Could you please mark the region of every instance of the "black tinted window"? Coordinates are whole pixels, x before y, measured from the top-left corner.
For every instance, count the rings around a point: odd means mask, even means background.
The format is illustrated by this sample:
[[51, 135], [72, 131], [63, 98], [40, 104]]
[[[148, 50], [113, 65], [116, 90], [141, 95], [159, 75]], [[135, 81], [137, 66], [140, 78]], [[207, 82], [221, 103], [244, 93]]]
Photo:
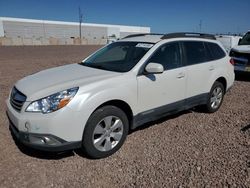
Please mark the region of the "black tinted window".
[[177, 68], [181, 66], [180, 53], [179, 43], [175, 42], [176, 43], [169, 43], [162, 46], [157, 50], [149, 60], [149, 62], [159, 63], [163, 65], [165, 71], [166, 70]]
[[207, 60], [207, 55], [205, 47], [203, 42], [195, 41], [186, 41], [182, 43], [184, 44], [185, 52], [188, 66], [189, 65], [197, 64], [199, 63], [206, 62]]
[[218, 44], [214, 43], [212, 43], [206, 42], [206, 46], [207, 46], [210, 53], [211, 59], [212, 60], [220, 59], [224, 57], [225, 57], [226, 54], [225, 53]]

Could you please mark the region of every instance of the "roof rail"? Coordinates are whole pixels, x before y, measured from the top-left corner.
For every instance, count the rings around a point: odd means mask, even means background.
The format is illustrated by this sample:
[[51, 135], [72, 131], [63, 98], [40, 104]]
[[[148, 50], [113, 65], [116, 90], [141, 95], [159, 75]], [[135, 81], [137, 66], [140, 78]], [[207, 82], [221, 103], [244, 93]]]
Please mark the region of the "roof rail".
[[136, 34], [132, 34], [125, 37], [123, 39], [135, 37], [138, 37], [148, 35], [163, 35], [165, 34], [151, 33], [140, 33]]
[[162, 37], [160, 38], [163, 39], [178, 38], [184, 38], [188, 37], [193, 38], [203, 38], [216, 40], [215, 36], [211, 34], [199, 33], [184, 32], [181, 32], [177, 33], [172, 33], [166, 34]]

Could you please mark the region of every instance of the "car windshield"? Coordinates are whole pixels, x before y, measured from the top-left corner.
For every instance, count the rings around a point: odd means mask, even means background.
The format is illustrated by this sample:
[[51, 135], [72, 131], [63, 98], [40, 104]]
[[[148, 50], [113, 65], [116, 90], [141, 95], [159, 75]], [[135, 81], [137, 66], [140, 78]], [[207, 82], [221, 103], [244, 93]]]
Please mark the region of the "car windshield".
[[127, 72], [133, 68], [148, 51], [153, 45], [152, 43], [130, 42], [117, 42], [110, 44], [95, 53], [87, 59], [81, 63], [81, 65], [110, 71], [121, 72]]
[[239, 45], [250, 45], [250, 32], [249, 32], [245, 34], [239, 43]]

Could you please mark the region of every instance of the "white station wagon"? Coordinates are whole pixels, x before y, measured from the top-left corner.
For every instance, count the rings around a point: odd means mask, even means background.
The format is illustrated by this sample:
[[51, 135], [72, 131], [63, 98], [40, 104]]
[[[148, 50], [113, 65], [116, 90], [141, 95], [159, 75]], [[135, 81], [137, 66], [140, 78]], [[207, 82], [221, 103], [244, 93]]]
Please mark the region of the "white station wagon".
[[72, 64], [49, 69], [28, 76], [18, 81], [14, 86], [7, 101], [7, 112], [10, 122], [10, 129], [17, 140], [27, 146], [41, 150], [52, 151], [61, 151], [82, 148], [90, 158], [103, 158], [115, 153], [123, 144], [130, 129], [134, 129], [139, 126], [143, 126], [146, 122], [153, 121], [163, 116], [202, 105], [207, 112], [215, 112], [220, 108], [225, 93], [234, 83], [234, 69], [229, 57], [219, 42], [216, 41], [214, 35], [191, 33], [173, 33], [164, 35], [154, 34], [144, 34], [132, 35], [104, 47], [77, 64]]

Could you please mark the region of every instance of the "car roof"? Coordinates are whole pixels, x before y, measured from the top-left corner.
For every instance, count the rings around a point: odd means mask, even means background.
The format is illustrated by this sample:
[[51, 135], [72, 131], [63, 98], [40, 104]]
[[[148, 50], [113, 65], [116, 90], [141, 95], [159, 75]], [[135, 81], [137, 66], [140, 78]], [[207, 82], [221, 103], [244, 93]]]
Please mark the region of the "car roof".
[[120, 40], [122, 41], [135, 42], [141, 42], [156, 43], [162, 40], [167, 39], [181, 38], [183, 39], [192, 38], [197, 39], [216, 40], [215, 36], [210, 34], [201, 33], [197, 33], [183, 32], [181, 33], [175, 33], [161, 34], [149, 33], [129, 35]]

